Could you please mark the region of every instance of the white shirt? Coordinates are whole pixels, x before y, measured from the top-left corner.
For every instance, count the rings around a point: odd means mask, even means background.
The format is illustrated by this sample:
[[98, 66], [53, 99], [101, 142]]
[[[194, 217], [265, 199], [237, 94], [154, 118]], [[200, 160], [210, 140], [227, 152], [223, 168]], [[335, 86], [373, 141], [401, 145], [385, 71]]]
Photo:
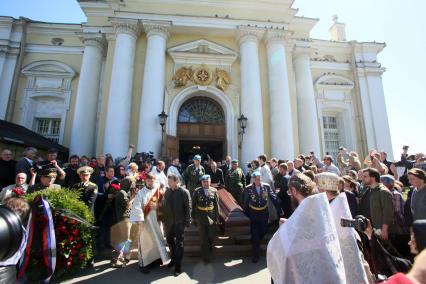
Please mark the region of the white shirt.
[[154, 166], [151, 171], [151, 173], [155, 176], [156, 176], [155, 184], [158, 186], [163, 185], [163, 189], [164, 188], [168, 187], [168, 181], [166, 176], [164, 172], [164, 171], [159, 172], [155, 166]]
[[181, 174], [179, 172], [176, 166], [172, 165], [168, 168], [167, 172], [167, 176], [171, 174], [174, 174], [178, 176], [181, 181], [182, 179]]

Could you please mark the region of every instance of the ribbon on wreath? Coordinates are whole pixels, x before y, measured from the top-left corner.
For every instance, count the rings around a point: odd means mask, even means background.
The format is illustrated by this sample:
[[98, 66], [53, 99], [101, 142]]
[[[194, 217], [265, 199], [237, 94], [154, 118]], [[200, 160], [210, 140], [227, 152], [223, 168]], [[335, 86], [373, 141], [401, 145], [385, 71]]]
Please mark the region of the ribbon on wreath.
[[[39, 195], [34, 198], [34, 202], [31, 211], [31, 217], [27, 227], [27, 244], [23, 256], [19, 265], [17, 280], [21, 283], [34, 282], [48, 283], [53, 275], [56, 265], [56, 239], [55, 235], [52, 210], [49, 204], [42, 196]], [[28, 277], [28, 268], [33, 270], [35, 269], [43, 271], [43, 273], [37, 275], [39, 279], [27, 279], [32, 277]], [[29, 267], [30, 262], [36, 260], [44, 267]]]
[[144, 208], [144, 216], [147, 216], [151, 211], [151, 205], [150, 207], [151, 202], [158, 203], [156, 202], [161, 202], [162, 198], [163, 198], [163, 194], [161, 194], [159, 188], [157, 188], [155, 192], [151, 197], [149, 201], [147, 203]]

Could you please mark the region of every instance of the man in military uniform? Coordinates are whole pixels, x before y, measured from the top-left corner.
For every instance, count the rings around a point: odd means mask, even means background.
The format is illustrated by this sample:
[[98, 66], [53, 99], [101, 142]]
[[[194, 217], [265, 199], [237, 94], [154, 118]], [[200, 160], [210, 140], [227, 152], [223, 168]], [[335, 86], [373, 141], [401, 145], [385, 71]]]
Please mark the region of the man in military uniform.
[[[54, 184], [55, 181], [57, 176], [57, 169], [55, 168], [47, 168], [41, 171], [40, 172], [40, 176], [41, 175], [39, 183], [37, 183], [29, 187], [27, 191], [27, 194], [42, 190], [51, 189], [61, 189], [61, 186], [57, 184]], [[37, 173], [33, 171], [31, 180], [35, 180]]]
[[216, 228], [219, 218], [219, 200], [217, 190], [211, 186], [211, 179], [209, 175], [203, 175], [201, 178], [202, 187], [197, 188], [194, 192], [192, 200], [192, 219], [198, 228], [201, 245], [200, 249], [203, 260], [206, 264], [210, 261], [210, 258], [213, 247], [213, 242]]
[[227, 172], [225, 180], [226, 187], [227, 189], [232, 195], [240, 206], [244, 205], [243, 204], [243, 191], [246, 186], [246, 182], [245, 177], [243, 170], [239, 167], [238, 160], [232, 160], [231, 165], [231, 169]]
[[[250, 227], [252, 242], [252, 249], [253, 251], [252, 262], [257, 264], [260, 254], [260, 244], [267, 230], [269, 215], [269, 210], [276, 210], [278, 216], [282, 215], [280, 205], [276, 195], [268, 184], [261, 182], [261, 176], [260, 172], [256, 171], [252, 173], [253, 182], [244, 190], [244, 204], [243, 208], [245, 213], [250, 219], [251, 222]], [[272, 206], [275, 208], [268, 208], [268, 206]]]
[[92, 168], [88, 166], [84, 166], [79, 168], [78, 168], [77, 172], [79, 176], [80, 180], [80, 182], [73, 185], [72, 188], [77, 190], [82, 193], [81, 194], [80, 200], [84, 202], [89, 208], [93, 215], [94, 211], [94, 204], [97, 196], [98, 190], [98, 188], [96, 184], [90, 181], [91, 175], [93, 172], [93, 168]]
[[192, 197], [195, 189], [200, 186], [200, 179], [204, 174], [205, 176], [205, 170], [203, 166], [201, 164], [201, 156], [199, 155], [195, 155], [193, 159], [193, 164], [192, 164], [187, 167], [182, 175], [182, 184], [186, 185], [186, 187], [189, 191]]

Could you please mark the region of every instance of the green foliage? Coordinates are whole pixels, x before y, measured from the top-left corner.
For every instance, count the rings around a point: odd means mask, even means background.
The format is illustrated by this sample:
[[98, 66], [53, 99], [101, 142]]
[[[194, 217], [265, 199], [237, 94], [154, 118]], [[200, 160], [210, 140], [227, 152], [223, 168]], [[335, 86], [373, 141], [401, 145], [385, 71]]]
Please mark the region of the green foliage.
[[[84, 202], [80, 201], [81, 193], [75, 190], [67, 189], [51, 189], [35, 192], [25, 196], [25, 199], [31, 204], [37, 195], [42, 195], [51, 204], [54, 214], [54, 223], [57, 248], [57, 262], [54, 277], [57, 279], [64, 276], [68, 276], [74, 274], [85, 267], [93, 258], [93, 231], [86, 225], [72, 218], [59, 214], [60, 209], [65, 209], [85, 220], [89, 223], [93, 225], [94, 218], [89, 209]], [[30, 264], [37, 266], [38, 262]]]

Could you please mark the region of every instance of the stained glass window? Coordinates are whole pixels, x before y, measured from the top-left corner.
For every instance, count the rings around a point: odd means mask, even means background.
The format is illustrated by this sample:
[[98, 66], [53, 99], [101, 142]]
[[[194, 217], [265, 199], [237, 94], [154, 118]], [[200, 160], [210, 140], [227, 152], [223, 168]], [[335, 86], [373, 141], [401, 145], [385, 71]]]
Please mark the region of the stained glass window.
[[178, 122], [183, 123], [199, 123], [220, 124], [224, 124], [225, 120], [224, 112], [219, 104], [211, 99], [207, 98], [196, 97], [187, 101], [182, 105], [180, 109], [178, 118]]

